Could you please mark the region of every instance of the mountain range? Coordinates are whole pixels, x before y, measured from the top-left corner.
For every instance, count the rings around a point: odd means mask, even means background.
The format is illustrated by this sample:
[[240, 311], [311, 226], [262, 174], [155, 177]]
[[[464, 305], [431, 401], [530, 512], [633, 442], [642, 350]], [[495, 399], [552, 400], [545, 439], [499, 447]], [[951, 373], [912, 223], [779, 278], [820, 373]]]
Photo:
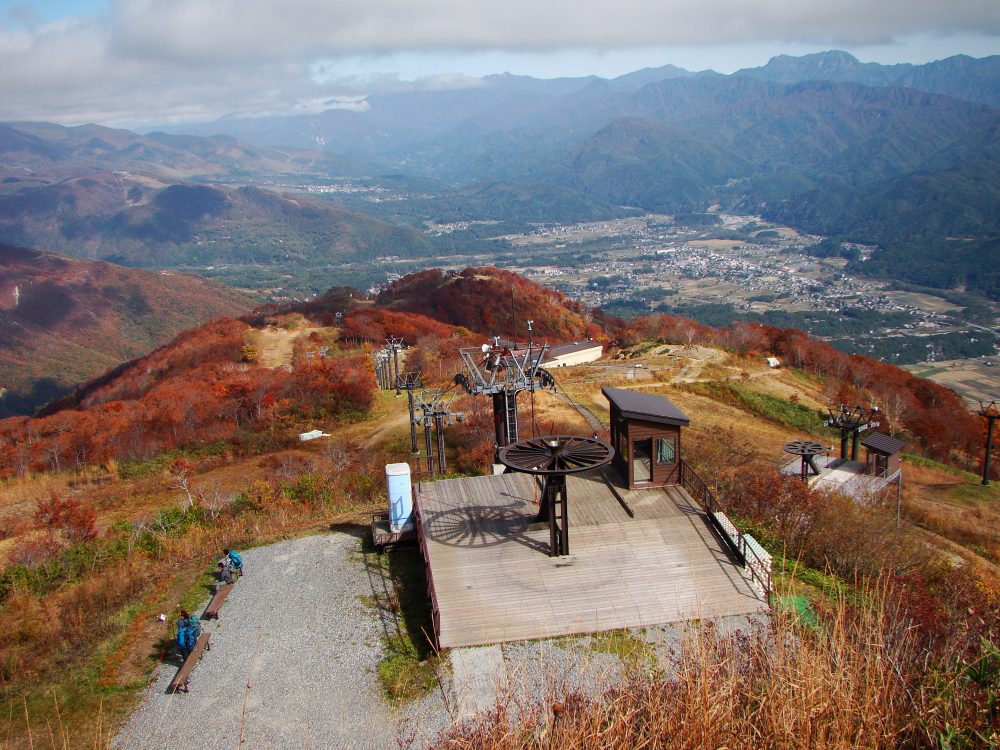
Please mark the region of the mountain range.
[[113, 171], [146, 172], [171, 180], [232, 180], [238, 177], [258, 177], [268, 175], [313, 175], [324, 176], [364, 174], [368, 166], [351, 159], [324, 151], [250, 145], [225, 135], [215, 135], [205, 138], [155, 132], [144, 135], [125, 130], [93, 125], [65, 127], [51, 123], [21, 122], [17, 123], [0, 123], [0, 177], [8, 189], [22, 181], [33, 182], [38, 178], [55, 180], [78, 176], [93, 171]]
[[[648, 69], [610, 80], [593, 77], [545, 81], [509, 75], [487, 77], [474, 89], [372, 96], [365, 111], [332, 110], [320, 115], [225, 123], [233, 132], [251, 140], [323, 146], [390, 160], [396, 167], [460, 186], [491, 180], [519, 184], [552, 184], [607, 204], [669, 213], [720, 207], [763, 216], [808, 231], [880, 246], [871, 263], [855, 263], [853, 271], [943, 287], [961, 287], [1000, 299], [1000, 261], [994, 240], [1000, 231], [1000, 58], [957, 56], [924, 65], [862, 63], [848, 53], [833, 51], [796, 58], [784, 56], [728, 76], [669, 67]], [[358, 137], [365, 132], [379, 132], [380, 139]], [[419, 122], [419, 128], [403, 128], [405, 122]]]
[[[0, 240], [145, 266], [238, 261], [278, 265], [298, 260], [363, 260], [386, 254], [415, 258], [455, 250], [455, 235], [446, 243], [355, 215], [359, 211], [419, 227], [426, 221], [569, 222], [614, 217], [632, 209], [668, 213], [708, 210], [711, 206], [756, 215], [812, 232], [880, 246], [870, 262], [855, 262], [854, 271], [944, 287], [961, 287], [1000, 299], [1000, 258], [996, 254], [1000, 211], [1000, 56], [977, 59], [960, 56], [924, 65], [874, 65], [836, 51], [796, 58], [775, 57], [767, 65], [726, 75], [667, 67], [642, 70], [610, 80], [595, 77], [543, 80], [511, 75], [489, 76], [465, 88], [372, 95], [360, 109], [332, 109], [317, 115], [222, 120], [169, 134], [9, 123], [0, 130]], [[317, 199], [263, 192], [255, 187], [260, 178], [323, 180], [338, 175], [376, 185], [387, 171], [427, 185], [392, 202], [353, 200], [348, 213]]]

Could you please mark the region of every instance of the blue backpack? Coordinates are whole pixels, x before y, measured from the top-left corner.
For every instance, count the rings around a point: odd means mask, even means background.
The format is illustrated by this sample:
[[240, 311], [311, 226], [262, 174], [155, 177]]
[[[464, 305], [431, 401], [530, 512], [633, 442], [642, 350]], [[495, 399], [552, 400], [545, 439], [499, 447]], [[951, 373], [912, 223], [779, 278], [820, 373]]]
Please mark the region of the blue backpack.
[[194, 646], [202, 633], [202, 627], [199, 618], [196, 614], [192, 614], [188, 617], [186, 630], [188, 631], [190, 639], [190, 645]]
[[229, 558], [232, 563], [233, 567], [241, 571], [243, 566], [243, 561], [241, 556], [235, 551], [231, 551], [227, 554]]
[[194, 641], [192, 638], [192, 633], [190, 627], [186, 626], [178, 627], [177, 640], [178, 646], [182, 649], [188, 649], [194, 647]]

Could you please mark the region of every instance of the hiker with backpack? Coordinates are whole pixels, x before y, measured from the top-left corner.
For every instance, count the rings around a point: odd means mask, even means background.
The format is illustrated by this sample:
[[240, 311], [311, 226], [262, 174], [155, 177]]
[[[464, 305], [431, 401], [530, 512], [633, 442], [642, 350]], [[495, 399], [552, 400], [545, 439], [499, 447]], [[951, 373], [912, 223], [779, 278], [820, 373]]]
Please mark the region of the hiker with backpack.
[[188, 629], [191, 642], [193, 648], [196, 644], [202, 633], [202, 627], [200, 619], [198, 615], [192, 612], [186, 619]]
[[232, 568], [238, 576], [243, 574], [243, 558], [234, 550], [224, 549], [224, 554], [229, 561]]
[[[182, 609], [176, 624], [177, 628], [177, 646], [183, 660], [187, 660], [193, 649], [197, 639], [193, 634], [190, 625], [190, 616], [187, 611]], [[200, 635], [200, 623], [198, 627]]]
[[217, 569], [216, 573], [219, 581], [219, 586], [235, 583], [235, 573], [227, 557], [217, 563]]

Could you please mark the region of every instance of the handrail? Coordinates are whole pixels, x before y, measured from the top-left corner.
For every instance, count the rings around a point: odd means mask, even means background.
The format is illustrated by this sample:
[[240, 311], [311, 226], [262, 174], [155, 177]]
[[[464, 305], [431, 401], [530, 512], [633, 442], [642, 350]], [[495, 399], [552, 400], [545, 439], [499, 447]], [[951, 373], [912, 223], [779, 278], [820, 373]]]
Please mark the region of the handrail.
[[[732, 529], [736, 535], [735, 540], [731, 536], [731, 532], [723, 526], [715, 514], [722, 513], [728, 518], [728, 514], [707, 484], [686, 461], [680, 458], [680, 474], [681, 484], [705, 512], [708, 520], [730, 547], [742, 564], [749, 572], [752, 580], [757, 581], [764, 590], [766, 600], [770, 604], [772, 589], [772, 580], [770, 562], [763, 560], [754, 549], [747, 544], [744, 534], [732, 523]], [[752, 563], [748, 563], [748, 558], [752, 558]]]
[[847, 494], [859, 502], [863, 502], [874, 497], [876, 493], [880, 492], [893, 483], [901, 474], [901, 468], [890, 474], [887, 467], [877, 474], [860, 474], [843, 484], [840, 490], [843, 494]]

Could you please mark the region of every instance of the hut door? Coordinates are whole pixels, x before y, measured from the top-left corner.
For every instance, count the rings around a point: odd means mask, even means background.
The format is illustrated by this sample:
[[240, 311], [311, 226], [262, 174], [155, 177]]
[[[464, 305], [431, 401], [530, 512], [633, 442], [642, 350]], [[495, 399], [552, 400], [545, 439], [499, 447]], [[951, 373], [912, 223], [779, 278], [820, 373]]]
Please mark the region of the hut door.
[[886, 472], [888, 468], [888, 457], [875, 452], [873, 455], [874, 462], [873, 460], [872, 475], [879, 476]]
[[633, 441], [633, 482], [637, 484], [643, 482], [650, 482], [652, 479], [652, 438], [646, 438]]

